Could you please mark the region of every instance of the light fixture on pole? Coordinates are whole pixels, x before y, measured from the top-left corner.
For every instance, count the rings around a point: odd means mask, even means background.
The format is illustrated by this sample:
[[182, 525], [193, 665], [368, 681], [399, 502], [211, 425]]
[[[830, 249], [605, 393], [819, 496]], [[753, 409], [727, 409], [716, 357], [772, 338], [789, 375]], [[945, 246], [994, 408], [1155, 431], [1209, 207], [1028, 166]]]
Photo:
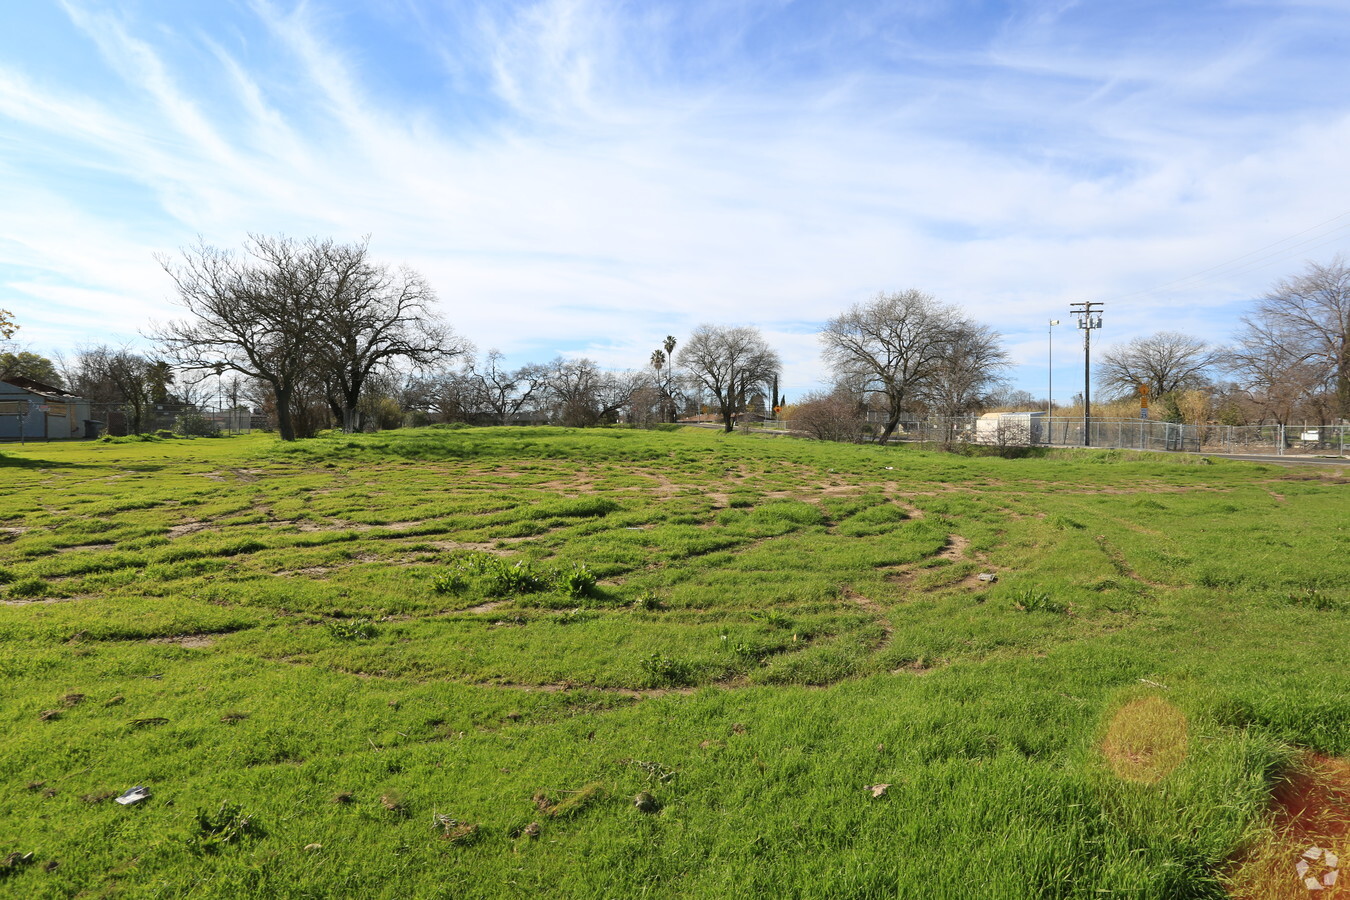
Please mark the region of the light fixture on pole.
[[1090, 425], [1090, 339], [1091, 331], [1102, 327], [1102, 311], [1103, 303], [1094, 301], [1071, 302], [1071, 311], [1077, 318], [1078, 328], [1084, 332], [1084, 390], [1083, 395], [1084, 407], [1083, 446], [1091, 446]]
[[1060, 324], [1060, 320], [1056, 319], [1049, 320], [1048, 337], [1048, 385], [1047, 418], [1053, 417], [1053, 327]]

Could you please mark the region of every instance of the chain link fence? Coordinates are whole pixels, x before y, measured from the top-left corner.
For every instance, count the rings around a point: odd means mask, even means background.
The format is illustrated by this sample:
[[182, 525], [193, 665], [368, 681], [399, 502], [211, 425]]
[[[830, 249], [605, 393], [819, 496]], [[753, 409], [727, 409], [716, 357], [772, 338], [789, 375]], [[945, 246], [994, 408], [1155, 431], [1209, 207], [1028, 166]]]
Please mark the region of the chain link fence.
[[[139, 433], [153, 434], [162, 431], [183, 435], [202, 436], [220, 434], [245, 434], [255, 430], [264, 430], [270, 427], [266, 417], [254, 413], [245, 407], [230, 407], [208, 404], [152, 404], [140, 411]], [[112, 403], [95, 403], [90, 406], [92, 418], [100, 423], [100, 433], [124, 437], [136, 428], [136, 412], [126, 404]]]
[[[1286, 425], [1252, 425], [1248, 426], [1192, 425], [1136, 419], [1092, 418], [1089, 424], [1089, 445], [1096, 447], [1153, 451], [1267, 455], [1347, 456], [1350, 451], [1350, 425], [1316, 426]], [[991, 446], [1085, 446], [1083, 418], [1057, 417], [1023, 413], [980, 417], [930, 418], [902, 420], [891, 441], [944, 444], [967, 443]], [[764, 424], [766, 430], [793, 431], [789, 420], [771, 420]], [[859, 440], [874, 439], [872, 434], [859, 433]]]

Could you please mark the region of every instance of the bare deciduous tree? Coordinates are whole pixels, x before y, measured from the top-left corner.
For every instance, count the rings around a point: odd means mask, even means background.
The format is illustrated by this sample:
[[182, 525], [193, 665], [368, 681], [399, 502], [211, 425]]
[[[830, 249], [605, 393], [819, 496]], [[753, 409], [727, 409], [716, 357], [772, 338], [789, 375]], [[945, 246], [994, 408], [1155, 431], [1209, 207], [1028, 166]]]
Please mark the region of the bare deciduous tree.
[[1339, 255], [1327, 265], [1309, 263], [1304, 274], [1278, 282], [1270, 294], [1258, 301], [1253, 312], [1242, 319], [1244, 328], [1238, 335], [1239, 346], [1233, 355], [1232, 368], [1244, 384], [1255, 391], [1300, 392], [1309, 400], [1322, 390], [1332, 394], [1332, 417], [1350, 420], [1350, 268]]
[[966, 404], [973, 389], [996, 380], [1006, 361], [994, 334], [964, 318], [955, 307], [944, 305], [928, 294], [913, 289], [890, 294], [882, 293], [869, 302], [857, 304], [828, 322], [821, 336], [824, 357], [840, 385], [883, 399], [886, 423], [879, 441], [886, 442], [894, 432], [904, 411], [917, 402], [943, 396], [943, 405]]
[[586, 427], [617, 421], [621, 412], [630, 405], [635, 391], [651, 384], [650, 379], [641, 372], [613, 372], [601, 370], [595, 362], [587, 358], [567, 359], [558, 357], [548, 366], [547, 392], [555, 421], [569, 427]]
[[540, 364], [528, 364], [517, 369], [509, 371], [501, 367], [502, 353], [490, 349], [482, 364], [472, 367], [473, 376], [479, 386], [479, 403], [495, 424], [504, 425], [511, 424], [519, 413], [537, 399], [538, 395], [548, 388], [550, 368]]
[[1135, 397], [1140, 384], [1147, 385], [1152, 398], [1159, 400], [1175, 391], [1200, 387], [1209, 383], [1211, 373], [1223, 358], [1223, 351], [1200, 338], [1174, 331], [1160, 331], [1152, 335], [1135, 338], [1126, 344], [1109, 348], [1103, 354], [1097, 370], [1098, 378], [1104, 390], [1118, 397]]
[[762, 387], [766, 392], [781, 367], [779, 356], [767, 344], [757, 329], [750, 327], [720, 327], [704, 324], [695, 330], [677, 356], [686, 371], [685, 378], [695, 389], [705, 389], [713, 396], [726, 432], [732, 432], [734, 415], [744, 407], [747, 399], [755, 388]]
[[133, 434], [143, 433], [153, 404], [169, 402], [169, 387], [174, 383], [174, 375], [166, 363], [148, 358], [125, 347], [118, 349], [99, 345], [81, 349], [65, 367], [65, 379], [73, 392], [96, 403], [121, 405], [127, 417], [128, 429]]
[[1302, 410], [1314, 405], [1314, 398], [1328, 390], [1326, 372], [1308, 361], [1296, 342], [1291, 340], [1275, 324], [1256, 318], [1249, 318], [1228, 356], [1226, 365], [1236, 378], [1236, 383], [1259, 418], [1285, 424], [1292, 422]]
[[175, 283], [181, 304], [192, 318], [152, 329], [151, 336], [158, 341], [166, 355], [185, 369], [233, 371], [269, 384], [282, 440], [295, 440], [290, 404], [302, 380], [311, 369], [315, 336], [318, 332], [325, 275], [322, 265], [333, 242], [310, 239], [302, 243], [289, 238], [250, 235], [243, 257], [200, 242], [183, 250], [181, 263], [162, 255], [158, 261]]
[[[316, 386], [334, 413], [350, 426], [366, 379], [401, 358], [420, 365], [464, 353], [468, 347], [439, 323], [430, 307], [435, 295], [422, 278], [408, 269], [393, 270], [368, 258], [366, 241], [344, 245], [329, 239], [311, 238], [304, 240], [250, 234], [242, 256], [199, 243], [182, 251], [180, 262], [161, 256], [159, 262], [174, 281], [181, 303], [191, 317], [151, 330], [166, 354], [185, 369], [231, 371], [269, 384], [283, 440], [296, 438], [291, 406], [302, 386], [308, 396]], [[306, 415], [306, 432], [313, 427]]]
[[958, 319], [955, 323], [943, 358], [930, 379], [919, 386], [919, 392], [929, 409], [941, 416], [952, 417], [969, 414], [989, 404], [993, 390], [999, 386], [1003, 374], [1011, 365], [1007, 352], [1002, 346], [998, 334], [986, 326]]
[[360, 429], [358, 410], [362, 389], [374, 373], [387, 373], [396, 360], [422, 367], [466, 354], [470, 346], [442, 323], [434, 309], [435, 292], [420, 274], [406, 267], [393, 268], [370, 260], [367, 238], [355, 243], [313, 242], [310, 250], [320, 257], [314, 261], [321, 275], [317, 331], [313, 346], [314, 361], [335, 416], [347, 431]]

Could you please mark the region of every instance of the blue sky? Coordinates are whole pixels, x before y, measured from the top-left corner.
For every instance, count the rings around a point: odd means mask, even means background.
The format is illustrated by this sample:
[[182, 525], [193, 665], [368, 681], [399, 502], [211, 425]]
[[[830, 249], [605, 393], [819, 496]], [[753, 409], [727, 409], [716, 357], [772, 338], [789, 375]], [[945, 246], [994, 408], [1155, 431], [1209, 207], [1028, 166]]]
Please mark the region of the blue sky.
[[141, 330], [177, 315], [170, 284], [154, 258], [195, 240], [236, 248], [248, 231], [370, 239], [377, 258], [418, 268], [436, 286], [446, 319], [481, 349], [500, 348], [513, 363], [584, 354], [615, 368], [641, 367], [667, 333], [681, 338], [700, 322], [758, 325], [785, 358], [789, 394], [824, 380], [815, 334], [826, 319], [880, 291], [921, 288], [1002, 332], [1018, 364], [1015, 383], [1044, 395], [1048, 319], [1056, 317], [1055, 387], [1062, 400], [1081, 386], [1081, 350], [1067, 304], [1088, 298], [1107, 302], [1101, 345], [1168, 328], [1226, 340], [1251, 299], [1310, 260], [1326, 261], [1350, 247], [1350, 9], [1342, 0], [1262, 2], [756, 2], [452, 2], [425, 0], [22, 0], [0, 10], [0, 305], [17, 314], [21, 344], [44, 354], [98, 342], [142, 343]]

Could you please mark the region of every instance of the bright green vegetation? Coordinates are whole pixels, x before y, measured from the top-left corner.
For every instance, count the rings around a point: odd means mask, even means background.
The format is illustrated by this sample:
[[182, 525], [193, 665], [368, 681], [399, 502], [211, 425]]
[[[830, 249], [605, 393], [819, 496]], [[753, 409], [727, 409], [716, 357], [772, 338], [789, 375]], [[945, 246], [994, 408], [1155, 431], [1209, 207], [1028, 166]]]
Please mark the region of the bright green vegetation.
[[[0, 457], [0, 855], [34, 853], [0, 868], [0, 895], [23, 897], [1095, 897], [1220, 898], [1229, 860], [1258, 825], [1273, 782], [1298, 748], [1350, 754], [1350, 503], [1341, 473], [1109, 451], [1010, 461], [705, 432], [432, 429], [281, 444], [268, 437], [6, 447]], [[138, 784], [154, 796], [127, 808], [109, 798]], [[1146, 710], [1160, 725], [1111, 723], [1120, 710]]]

